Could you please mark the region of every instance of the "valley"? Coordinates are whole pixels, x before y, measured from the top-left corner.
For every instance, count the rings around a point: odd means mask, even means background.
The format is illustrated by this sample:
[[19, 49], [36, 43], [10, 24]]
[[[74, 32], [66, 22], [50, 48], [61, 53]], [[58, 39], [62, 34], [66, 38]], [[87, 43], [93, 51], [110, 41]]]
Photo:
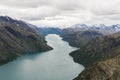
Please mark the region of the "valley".
[[[38, 79], [47, 80], [73, 80], [119, 80], [120, 78], [120, 64], [120, 41], [119, 24], [110, 26], [101, 25], [97, 26], [96, 25], [92, 26], [88, 26], [84, 24], [77, 24], [72, 26], [72, 27], [61, 29], [62, 28], [50, 27], [38, 27], [34, 25], [27, 23], [23, 21], [13, 19], [7, 16], [1, 16], [0, 19], [0, 65], [2, 65], [0, 68], [1, 73], [0, 74], [1, 79], [6, 80], [10, 79], [13, 80], [40, 80]], [[12, 69], [13, 73], [14, 74], [8, 75], [6, 74], [11, 72]], [[32, 69], [30, 68], [29, 70], [28, 65], [32, 67]], [[31, 73], [37, 73], [33, 76], [32, 76], [33, 74]], [[52, 68], [48, 69], [48, 66]], [[39, 65], [35, 67], [34, 65]], [[23, 73], [21, 72], [26, 72], [22, 75]]]
[[[119, 32], [113, 32], [114, 34], [110, 33], [112, 34], [107, 35], [102, 33], [97, 33], [99, 32], [89, 30], [85, 31], [81, 31], [77, 29], [79, 31], [77, 31], [73, 28], [74, 29], [69, 28], [67, 29], [63, 29], [62, 32], [63, 32], [61, 36], [63, 37], [63, 40], [68, 41], [71, 46], [79, 47], [81, 49], [72, 52], [72, 53], [69, 54], [73, 57], [74, 61], [85, 66], [85, 70], [76, 78], [73, 80], [119, 80], [120, 78], [120, 64], [119, 66], [120, 62], [119, 58], [120, 54], [120, 40], [120, 36]], [[83, 44], [80, 44], [81, 43]]]
[[0, 80], [120, 80], [120, 0], [0, 0]]

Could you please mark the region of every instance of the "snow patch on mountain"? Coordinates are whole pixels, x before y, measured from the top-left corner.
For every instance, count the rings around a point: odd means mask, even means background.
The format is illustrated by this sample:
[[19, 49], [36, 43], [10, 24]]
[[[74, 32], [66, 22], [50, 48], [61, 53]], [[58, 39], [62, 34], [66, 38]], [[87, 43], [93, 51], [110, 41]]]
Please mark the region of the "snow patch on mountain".
[[120, 24], [113, 25], [107, 26], [103, 24], [97, 24], [89, 26], [90, 25], [82, 24], [76, 24], [72, 26], [69, 28], [74, 28], [76, 32], [77, 31], [88, 31], [86, 30], [96, 31], [100, 32], [106, 35], [115, 33], [120, 32]]

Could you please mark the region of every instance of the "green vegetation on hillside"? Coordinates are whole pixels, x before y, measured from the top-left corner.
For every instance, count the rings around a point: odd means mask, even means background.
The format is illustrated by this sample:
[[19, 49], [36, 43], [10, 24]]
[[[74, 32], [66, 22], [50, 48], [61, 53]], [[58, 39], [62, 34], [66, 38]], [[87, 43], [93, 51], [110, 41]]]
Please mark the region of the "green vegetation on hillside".
[[120, 78], [120, 35], [119, 33], [115, 33], [117, 34], [110, 35], [103, 37], [99, 37], [90, 41], [87, 45], [81, 48], [81, 49], [74, 52], [69, 55], [73, 56], [74, 60], [79, 63], [84, 65], [87, 68], [74, 80], [119, 80]]

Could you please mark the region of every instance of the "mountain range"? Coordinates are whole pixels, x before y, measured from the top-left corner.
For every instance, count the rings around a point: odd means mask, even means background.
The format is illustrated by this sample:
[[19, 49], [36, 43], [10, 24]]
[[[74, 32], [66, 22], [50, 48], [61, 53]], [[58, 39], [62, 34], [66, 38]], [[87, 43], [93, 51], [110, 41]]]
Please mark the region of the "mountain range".
[[90, 25], [82, 24], [76, 24], [72, 26], [67, 28], [62, 29], [54, 27], [40, 27], [35, 29], [39, 31], [38, 32], [40, 31], [43, 35], [44, 36], [48, 34], [57, 34], [61, 36], [62, 38], [63, 36], [63, 40], [68, 41], [71, 46], [77, 47], [81, 47], [83, 46], [90, 41], [90, 40], [99, 36], [103, 36], [112, 34], [116, 33], [120, 31], [120, 25], [118, 24], [109, 26], [103, 25], [105, 24], [94, 25], [88, 26]]
[[99, 32], [105, 35], [116, 33], [120, 31], [120, 25], [119, 24], [107, 26], [108, 25], [101, 24], [91, 25], [91, 26], [84, 24], [76, 24], [72, 26], [69, 28], [74, 28], [76, 32], [77, 31], [82, 31], [91, 30]]

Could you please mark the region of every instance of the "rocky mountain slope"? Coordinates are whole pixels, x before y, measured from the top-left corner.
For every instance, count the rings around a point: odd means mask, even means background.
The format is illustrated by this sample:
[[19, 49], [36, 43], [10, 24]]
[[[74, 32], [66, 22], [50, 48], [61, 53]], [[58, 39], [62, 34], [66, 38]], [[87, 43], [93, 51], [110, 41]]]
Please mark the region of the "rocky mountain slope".
[[75, 62], [77, 62], [84, 65], [87, 68], [75, 79], [73, 80], [119, 80], [120, 78], [120, 33], [117, 33], [115, 34], [102, 37], [99, 37], [90, 41], [87, 45], [81, 48], [81, 49], [74, 52], [70, 54], [74, 58]]
[[33, 29], [28, 26], [25, 22], [17, 20], [15, 20], [7, 16], [0, 16], [0, 65], [8, 62], [25, 53], [38, 52], [44, 51], [52, 49], [52, 48], [48, 46], [43, 38]]
[[90, 40], [95, 38], [99, 36], [104, 36], [102, 34], [96, 31], [90, 31], [92, 30], [84, 31], [74, 31], [74, 29], [70, 28], [66, 28], [68, 29], [64, 29], [62, 32], [62, 35], [60, 35], [64, 38], [62, 39], [68, 42], [69, 42], [70, 45], [76, 47], [81, 47], [87, 44]]

